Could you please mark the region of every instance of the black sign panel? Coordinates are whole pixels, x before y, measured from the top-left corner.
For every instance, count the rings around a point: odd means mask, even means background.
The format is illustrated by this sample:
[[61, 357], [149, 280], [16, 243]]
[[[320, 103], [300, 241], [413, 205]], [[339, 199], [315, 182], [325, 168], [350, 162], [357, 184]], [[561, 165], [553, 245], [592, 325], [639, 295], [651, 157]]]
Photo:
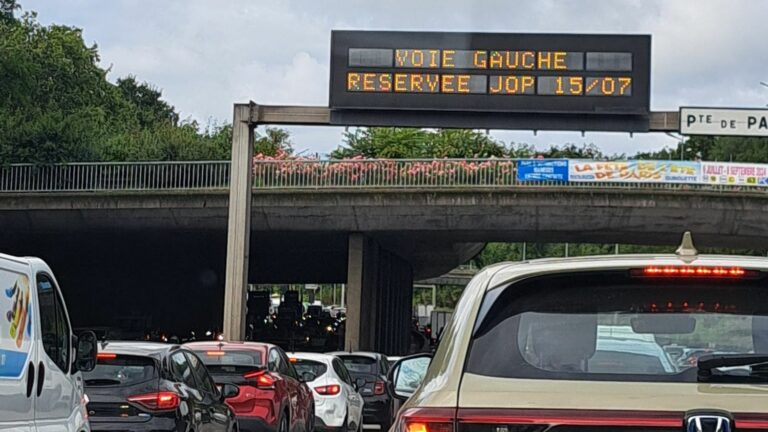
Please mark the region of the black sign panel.
[[[331, 63], [330, 106], [334, 111], [366, 111], [397, 112], [405, 110], [418, 110], [430, 117], [429, 111], [461, 113], [491, 113], [498, 119], [508, 113], [517, 113], [519, 118], [538, 113], [551, 115], [554, 119], [572, 115], [582, 118], [612, 115], [644, 118], [649, 112], [650, 86], [650, 36], [636, 35], [513, 34], [361, 31], [333, 31], [332, 36]], [[358, 118], [374, 118], [373, 113], [360, 112]]]

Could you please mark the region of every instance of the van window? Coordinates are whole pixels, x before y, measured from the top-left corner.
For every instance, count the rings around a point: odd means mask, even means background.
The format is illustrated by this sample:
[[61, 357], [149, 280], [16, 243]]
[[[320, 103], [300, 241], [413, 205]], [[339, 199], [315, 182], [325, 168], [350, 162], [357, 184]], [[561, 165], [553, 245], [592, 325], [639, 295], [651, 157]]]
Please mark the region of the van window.
[[[487, 295], [481, 310], [488, 311], [476, 325], [470, 348], [466, 372], [493, 377], [587, 380], [697, 382], [697, 357], [708, 354], [768, 354], [768, 301], [764, 295], [767, 285], [765, 277], [757, 276], [753, 279], [652, 278], [636, 277], [626, 271], [617, 272], [581, 273], [533, 278], [507, 286], [497, 295]], [[735, 378], [724, 378], [726, 382], [737, 382], [751, 372], [747, 366], [721, 371]]]
[[37, 274], [37, 287], [39, 303], [42, 341], [45, 352], [62, 372], [68, 373], [70, 369], [70, 358], [71, 330], [66, 316], [63, 302], [53, 281], [47, 274]]

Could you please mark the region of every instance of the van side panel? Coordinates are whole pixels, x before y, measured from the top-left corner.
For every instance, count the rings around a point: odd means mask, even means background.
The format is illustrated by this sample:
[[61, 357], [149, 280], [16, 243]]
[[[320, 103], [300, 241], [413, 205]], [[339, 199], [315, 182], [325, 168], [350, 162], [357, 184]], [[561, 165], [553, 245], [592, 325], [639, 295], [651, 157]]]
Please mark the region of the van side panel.
[[39, 311], [38, 320], [41, 336], [38, 340], [38, 369], [45, 369], [43, 382], [38, 383], [38, 393], [35, 409], [35, 424], [37, 432], [76, 432], [89, 430], [82, 400], [83, 391], [81, 373], [71, 371], [75, 353], [72, 344], [72, 331], [65, 304], [57, 283], [50, 269], [40, 261], [32, 264]]
[[19, 262], [0, 257], [0, 430], [34, 431], [35, 395], [27, 396], [28, 381], [35, 372], [32, 366], [37, 363], [37, 357], [35, 340], [37, 329], [33, 319], [37, 313], [37, 304], [29, 272], [29, 266]]

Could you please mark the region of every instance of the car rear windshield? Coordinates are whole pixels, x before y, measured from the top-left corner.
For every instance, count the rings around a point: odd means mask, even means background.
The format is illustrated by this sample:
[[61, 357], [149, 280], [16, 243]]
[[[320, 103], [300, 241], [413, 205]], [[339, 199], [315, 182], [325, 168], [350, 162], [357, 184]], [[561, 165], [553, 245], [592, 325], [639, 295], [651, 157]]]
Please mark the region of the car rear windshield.
[[296, 359], [292, 361], [294, 366], [299, 376], [305, 377], [305, 373], [310, 373], [314, 377], [313, 380], [325, 374], [327, 370], [327, 365], [321, 362], [303, 359]]
[[148, 357], [120, 355], [100, 355], [96, 366], [92, 371], [83, 373], [85, 385], [90, 387], [101, 386], [131, 386], [158, 378], [156, 363], [154, 359]]
[[193, 351], [198, 355], [209, 370], [213, 373], [233, 373], [237, 374], [264, 366], [262, 354], [260, 351], [250, 350], [198, 350]]
[[378, 374], [376, 360], [373, 358], [362, 356], [340, 356], [342, 360], [349, 372], [353, 374], [357, 373], [374, 374]]
[[[694, 382], [698, 379], [697, 360], [704, 355], [768, 354], [768, 289], [765, 278], [759, 272], [744, 278], [642, 277], [633, 272], [581, 273], [532, 278], [487, 293], [473, 333], [466, 372], [493, 377], [592, 380]], [[752, 373], [749, 365], [716, 370], [733, 377], [733, 383]]]

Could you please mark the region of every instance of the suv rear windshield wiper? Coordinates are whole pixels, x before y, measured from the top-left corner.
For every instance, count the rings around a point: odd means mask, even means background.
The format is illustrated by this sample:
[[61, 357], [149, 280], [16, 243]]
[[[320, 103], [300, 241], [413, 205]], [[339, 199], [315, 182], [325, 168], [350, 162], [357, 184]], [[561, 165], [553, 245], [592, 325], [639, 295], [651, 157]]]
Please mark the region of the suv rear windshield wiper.
[[716, 355], [704, 355], [699, 358], [697, 364], [699, 381], [711, 381], [716, 380], [716, 377], [729, 376], [734, 376], [726, 372], [713, 373], [713, 370], [718, 368], [729, 367], [751, 366], [751, 371], [743, 376], [748, 379], [760, 378], [763, 381], [768, 381], [768, 355], [764, 354], [724, 354]]

